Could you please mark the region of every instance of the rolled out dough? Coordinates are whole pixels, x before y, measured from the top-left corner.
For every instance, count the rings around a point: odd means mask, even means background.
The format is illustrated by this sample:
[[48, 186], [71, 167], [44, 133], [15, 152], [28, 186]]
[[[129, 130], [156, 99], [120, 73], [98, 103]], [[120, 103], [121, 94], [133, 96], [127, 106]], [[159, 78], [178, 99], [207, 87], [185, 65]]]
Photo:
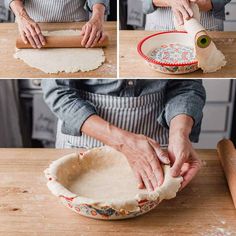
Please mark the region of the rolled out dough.
[[[59, 72], [74, 73], [79, 71], [84, 72], [94, 70], [101, 66], [105, 59], [104, 53], [103, 49], [99, 48], [88, 48], [90, 49], [82, 48], [46, 48], [42, 49], [17, 49], [14, 57], [22, 60], [27, 64], [32, 67], [39, 69], [46, 73], [57, 73]], [[59, 31], [43, 32], [44, 36], [71, 35], [80, 35], [80, 30], [61, 30]]]
[[175, 18], [174, 20], [175, 26], [177, 30], [183, 30], [183, 29], [187, 31], [190, 38], [193, 43], [196, 58], [198, 61], [198, 67], [202, 69], [204, 73], [209, 73], [214, 72], [220, 69], [224, 66], [226, 65], [226, 61], [225, 57], [221, 51], [217, 49], [213, 41], [211, 40], [210, 44], [208, 47], [204, 48], [200, 48], [197, 44], [197, 40], [198, 34], [202, 32], [206, 35], [206, 30], [200, 23], [200, 14], [198, 6], [196, 3], [190, 3], [190, 5], [192, 9], [194, 14], [193, 16], [194, 17], [189, 20], [185, 20], [183, 26], [177, 26]]
[[[173, 178], [170, 174], [170, 167], [165, 165], [163, 168], [165, 176], [163, 185], [152, 192], [149, 192], [145, 189], [139, 189], [133, 172], [129, 165], [125, 156], [121, 153], [109, 147], [102, 147], [93, 149], [87, 153], [81, 158], [75, 157], [75, 155], [70, 155], [63, 159], [60, 159], [52, 163], [49, 168], [49, 173], [56, 178], [56, 184], [52, 182], [48, 182], [48, 186], [55, 195], [59, 196], [65, 194], [69, 197], [73, 197], [77, 196], [77, 201], [81, 203], [93, 203], [97, 205], [111, 205], [113, 208], [118, 209], [134, 210], [138, 208], [138, 204], [137, 201], [145, 199], [152, 200], [156, 200], [160, 202], [164, 199], [169, 199], [174, 198], [181, 185], [182, 177]], [[64, 191], [62, 187], [58, 187], [58, 183], [65, 187], [66, 191]]]

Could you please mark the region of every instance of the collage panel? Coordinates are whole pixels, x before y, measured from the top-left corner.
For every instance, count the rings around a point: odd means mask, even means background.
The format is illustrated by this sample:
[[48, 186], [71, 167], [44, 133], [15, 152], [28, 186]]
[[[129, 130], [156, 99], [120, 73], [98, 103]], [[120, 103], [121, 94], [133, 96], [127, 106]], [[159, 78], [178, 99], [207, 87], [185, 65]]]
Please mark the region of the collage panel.
[[[100, 230], [116, 235], [136, 234], [147, 235], [165, 234], [170, 235], [174, 227], [177, 236], [185, 232], [190, 235], [199, 235], [203, 234], [216, 235], [222, 230], [233, 235], [235, 231], [234, 217], [235, 211], [225, 177], [231, 173], [225, 166], [222, 170], [219, 157], [227, 167], [227, 160], [235, 151], [230, 139], [235, 141], [236, 133], [236, 96], [236, 80], [231, 79], [219, 80], [168, 80], [134, 79], [130, 80], [98, 79], [16, 79], [0, 80], [0, 131], [0, 152], [1, 228], [0, 235], [30, 235], [32, 231], [39, 235], [75, 235], [85, 233], [99, 235]], [[132, 157], [138, 160], [147, 153], [151, 156], [153, 146], [158, 154], [178, 155], [182, 151], [186, 155], [191, 152], [191, 157], [184, 165], [189, 165], [191, 170], [199, 172], [189, 184], [176, 194], [183, 177], [171, 177], [167, 163], [163, 167], [165, 178], [162, 186], [157, 189], [157, 200], [140, 201], [137, 208], [134, 198], [131, 202], [127, 201], [136, 195], [147, 198], [147, 190], [138, 190], [132, 168]], [[209, 205], [218, 205], [220, 200], [222, 205], [210, 210], [221, 218], [214, 220], [209, 213]], [[107, 220], [134, 218], [132, 222], [128, 220], [107, 222]], [[177, 197], [174, 199], [162, 201], [160, 196], [167, 199]], [[166, 222], [171, 222], [172, 226], [166, 228]], [[88, 218], [103, 219], [95, 222]], [[189, 179], [182, 173], [185, 183]], [[234, 180], [228, 183], [231, 189]], [[61, 206], [60, 201], [68, 208]], [[184, 132], [190, 132], [187, 137]], [[178, 226], [184, 223], [184, 228]], [[143, 217], [136, 217], [145, 213]], [[199, 171], [200, 162], [202, 166]], [[121, 209], [126, 209], [124, 213]]]
[[0, 78], [32, 78], [63, 77], [82, 78], [117, 78], [117, 2], [105, 0], [101, 1], [86, 0], [62, 1], [60, 4], [55, 1], [26, 1], [23, 6], [23, 1], [1, 0], [0, 4], [2, 16], [0, 16], [0, 34], [1, 40], [0, 53], [1, 51], [0, 63], [2, 66], [0, 73]]
[[[236, 78], [235, 60], [236, 37], [235, 28], [236, 23], [235, 10], [235, 1], [219, 0], [206, 1], [170, 1], [162, 0], [158, 1], [126, 0], [120, 0], [120, 50], [119, 54], [120, 64], [120, 77], [127, 78], [137, 77], [148, 78]], [[186, 7], [186, 2], [190, 2], [190, 5]], [[130, 68], [136, 68], [131, 71]]]
[[0, 236], [56, 236], [99, 235], [130, 236], [163, 235], [236, 236], [236, 62], [236, 0], [44, 0], [0, 0], [0, 211]]

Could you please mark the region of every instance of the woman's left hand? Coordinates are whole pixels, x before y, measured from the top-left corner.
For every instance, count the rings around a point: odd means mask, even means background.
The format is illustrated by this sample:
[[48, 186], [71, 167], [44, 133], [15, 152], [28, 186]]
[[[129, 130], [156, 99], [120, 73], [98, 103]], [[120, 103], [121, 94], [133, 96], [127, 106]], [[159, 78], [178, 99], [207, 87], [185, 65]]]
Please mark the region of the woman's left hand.
[[93, 7], [93, 13], [91, 18], [82, 28], [82, 34], [83, 38], [81, 42], [82, 46], [87, 48], [92, 47], [93, 47], [98, 43], [100, 43], [104, 41], [105, 37], [103, 26], [104, 22], [104, 15], [105, 9], [104, 5], [100, 4], [95, 4]]
[[173, 177], [176, 177], [181, 175], [183, 177], [183, 181], [181, 187], [181, 189], [185, 187], [195, 176], [197, 174], [201, 167], [201, 161], [188, 138], [181, 134], [176, 133], [172, 135], [169, 140], [168, 153], [170, 159], [173, 164], [171, 168], [171, 173]]
[[193, 124], [192, 118], [184, 114], [180, 114], [182, 115], [178, 115], [171, 120], [169, 136], [168, 156], [172, 165], [171, 170], [171, 174], [173, 177], [182, 176], [183, 180], [181, 187], [181, 189], [185, 187], [196, 175], [200, 169], [202, 164], [201, 161], [193, 147], [189, 137]]

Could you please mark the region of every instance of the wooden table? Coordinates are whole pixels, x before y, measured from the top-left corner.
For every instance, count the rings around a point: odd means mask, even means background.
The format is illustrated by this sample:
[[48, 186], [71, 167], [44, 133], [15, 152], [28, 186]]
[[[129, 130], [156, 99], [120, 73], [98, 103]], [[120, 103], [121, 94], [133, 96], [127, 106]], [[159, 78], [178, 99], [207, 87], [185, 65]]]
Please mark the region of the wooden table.
[[236, 32], [209, 32], [209, 34], [213, 39], [218, 49], [222, 51], [226, 57], [227, 63], [225, 67], [218, 71], [213, 73], [203, 73], [202, 70], [198, 70], [192, 73], [181, 75], [170, 75], [161, 73], [153, 70], [148, 66], [143, 58], [138, 54], [137, 49], [138, 42], [142, 39], [156, 32], [145, 31], [141, 30], [140, 31], [136, 30], [137, 31], [126, 30], [128, 31], [120, 31], [120, 55], [119, 53], [120, 61], [120, 77], [128, 78], [132, 77], [151, 78], [190, 78], [194, 77], [203, 78], [235, 78], [236, 76]]
[[204, 166], [199, 174], [186, 189], [179, 193], [175, 199], [163, 202], [154, 210], [142, 216], [133, 219], [118, 221], [99, 221], [83, 217], [71, 211], [59, 203], [56, 197], [52, 195], [47, 188], [43, 170], [48, 166], [50, 162], [65, 154], [73, 152], [71, 149], [64, 150], [44, 149], [0, 149], [0, 236], [17, 235], [38, 235], [100, 235], [184, 235], [188, 234], [195, 235], [236, 235], [236, 211], [234, 208], [223, 172], [215, 150], [203, 150], [197, 151], [204, 161]]
[[[102, 66], [95, 70], [87, 72], [69, 73], [48, 74], [34, 68], [32, 68], [20, 60], [13, 58], [13, 55], [15, 51], [15, 42], [18, 32], [16, 23], [0, 23], [0, 62], [1, 68], [0, 73], [0, 77], [4, 78], [38, 78], [61, 77], [88, 78], [112, 78], [116, 77], [117, 71], [117, 52], [116, 45], [117, 37], [116, 22], [105, 22], [105, 31], [109, 34], [110, 38], [110, 43], [108, 47], [104, 49], [106, 60]], [[74, 29], [80, 29], [84, 23], [80, 22], [78, 23], [46, 23], [40, 24], [43, 30], [51, 30]]]

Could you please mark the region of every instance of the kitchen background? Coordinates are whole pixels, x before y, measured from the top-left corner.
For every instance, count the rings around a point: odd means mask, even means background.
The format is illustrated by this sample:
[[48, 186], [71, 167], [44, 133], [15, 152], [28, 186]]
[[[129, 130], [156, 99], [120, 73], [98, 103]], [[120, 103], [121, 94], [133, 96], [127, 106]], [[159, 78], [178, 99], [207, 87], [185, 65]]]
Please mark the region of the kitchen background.
[[[142, 0], [121, 0], [119, 1], [120, 7], [120, 28], [123, 30], [139, 29], [143, 29], [145, 24], [145, 17], [142, 13]], [[224, 23], [224, 30], [227, 31], [236, 31], [236, 0], [231, 0], [231, 2], [230, 3], [226, 5], [225, 12], [226, 19]]]
[[[41, 87], [40, 88], [41, 80], [39, 79], [25, 79], [21, 80], [0, 80], [0, 147], [54, 147], [56, 132], [56, 126], [57, 122], [56, 118], [49, 109], [44, 102]], [[224, 138], [231, 138], [236, 143], [236, 80], [224, 79], [213, 79], [209, 80], [203, 80], [207, 95], [207, 102], [204, 111], [204, 116], [202, 126], [202, 130], [199, 143], [194, 146], [198, 148], [215, 148], [218, 141]]]

